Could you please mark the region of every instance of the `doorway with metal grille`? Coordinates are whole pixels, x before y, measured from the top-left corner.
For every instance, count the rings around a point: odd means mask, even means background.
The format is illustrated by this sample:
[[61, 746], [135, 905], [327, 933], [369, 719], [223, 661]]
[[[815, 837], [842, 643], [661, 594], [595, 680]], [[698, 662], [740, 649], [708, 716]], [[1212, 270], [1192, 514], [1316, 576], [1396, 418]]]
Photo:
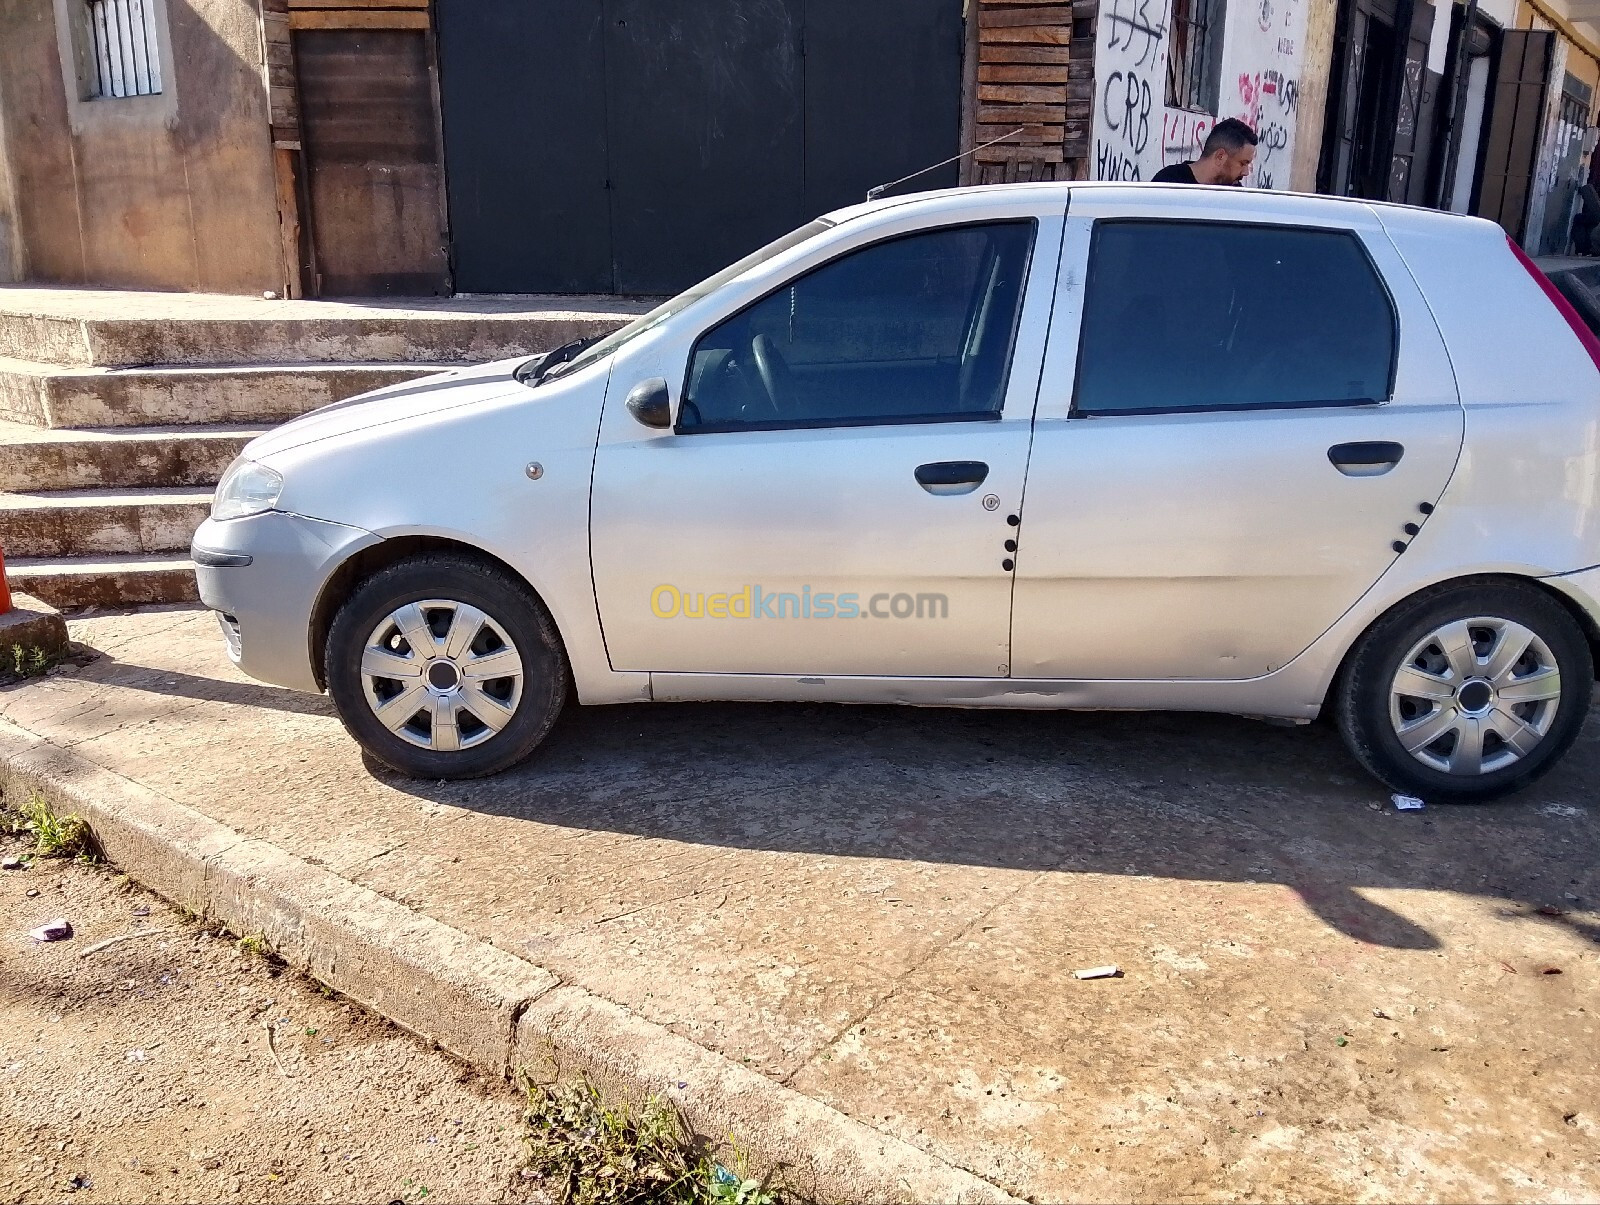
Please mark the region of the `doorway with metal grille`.
[[1436, 88], [1425, 67], [1435, 10], [1430, 0], [1353, 0], [1339, 8], [1318, 191], [1341, 195], [1415, 203], [1423, 202], [1432, 145], [1432, 115]]
[[1473, 212], [1499, 222], [1518, 243], [1524, 242], [1527, 234], [1527, 221], [1554, 51], [1555, 33], [1534, 30], [1507, 30], [1502, 33], [1493, 68], [1493, 87], [1488, 127], [1480, 153], [1479, 182]]
[[1580, 184], [1586, 177], [1582, 162], [1584, 137], [1588, 128], [1593, 99], [1593, 88], [1569, 72], [1565, 72], [1558, 105], [1554, 160], [1550, 195], [1547, 200], [1540, 249], [1549, 254], [1565, 253], [1568, 248], [1575, 203]]

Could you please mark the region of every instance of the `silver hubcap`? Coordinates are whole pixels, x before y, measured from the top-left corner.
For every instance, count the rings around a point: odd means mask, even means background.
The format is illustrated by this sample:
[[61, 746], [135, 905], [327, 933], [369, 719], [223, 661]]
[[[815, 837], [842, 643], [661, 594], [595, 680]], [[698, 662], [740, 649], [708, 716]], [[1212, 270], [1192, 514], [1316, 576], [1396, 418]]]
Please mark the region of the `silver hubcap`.
[[492, 738], [511, 721], [520, 702], [525, 674], [519, 652], [505, 630], [484, 612], [458, 601], [435, 599], [411, 603], [391, 613], [374, 628], [363, 649], [361, 671], [364, 693], [374, 715], [388, 730], [417, 747], [445, 752], [471, 748]]
[[1390, 694], [1390, 718], [1400, 742], [1422, 765], [1454, 775], [1473, 776], [1499, 771], [1531, 754], [1552, 728], [1562, 692], [1559, 669], [1547, 645], [1531, 629], [1504, 619], [1483, 617], [1452, 622], [1432, 632], [1410, 651], [1394, 677]]

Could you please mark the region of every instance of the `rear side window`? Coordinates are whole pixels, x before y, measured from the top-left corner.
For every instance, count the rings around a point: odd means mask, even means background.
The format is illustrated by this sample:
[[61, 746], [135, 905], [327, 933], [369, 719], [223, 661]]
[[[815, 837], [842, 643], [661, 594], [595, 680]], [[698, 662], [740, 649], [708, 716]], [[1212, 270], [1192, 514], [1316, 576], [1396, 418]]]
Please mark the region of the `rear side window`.
[[686, 432], [951, 421], [999, 418], [1034, 234], [1032, 220], [941, 228], [866, 246], [812, 270], [704, 333], [695, 345], [677, 429]]
[[1074, 409], [1081, 415], [1374, 404], [1390, 398], [1397, 347], [1397, 321], [1390, 296], [1356, 235], [1349, 232], [1217, 222], [1098, 222], [1092, 240]]

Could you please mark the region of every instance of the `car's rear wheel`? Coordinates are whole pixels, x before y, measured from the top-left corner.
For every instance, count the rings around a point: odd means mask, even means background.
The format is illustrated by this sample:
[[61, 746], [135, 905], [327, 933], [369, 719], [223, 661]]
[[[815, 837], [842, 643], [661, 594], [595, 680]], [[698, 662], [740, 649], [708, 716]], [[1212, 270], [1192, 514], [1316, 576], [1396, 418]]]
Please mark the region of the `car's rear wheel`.
[[1509, 583], [1447, 585], [1402, 605], [1375, 624], [1356, 646], [1336, 691], [1337, 716], [1346, 744], [1367, 769], [1392, 788], [1435, 802], [1483, 802], [1517, 791], [1547, 772], [1570, 746], [1584, 723], [1594, 683], [1593, 657], [1583, 631], [1563, 606], [1535, 586]]
[[329, 692], [348, 731], [373, 758], [401, 773], [418, 778], [459, 779], [494, 774], [523, 760], [545, 738], [560, 712], [568, 691], [568, 668], [553, 621], [529, 587], [503, 570], [467, 556], [441, 553], [417, 556], [384, 569], [361, 584], [340, 609], [330, 629], [325, 653]]

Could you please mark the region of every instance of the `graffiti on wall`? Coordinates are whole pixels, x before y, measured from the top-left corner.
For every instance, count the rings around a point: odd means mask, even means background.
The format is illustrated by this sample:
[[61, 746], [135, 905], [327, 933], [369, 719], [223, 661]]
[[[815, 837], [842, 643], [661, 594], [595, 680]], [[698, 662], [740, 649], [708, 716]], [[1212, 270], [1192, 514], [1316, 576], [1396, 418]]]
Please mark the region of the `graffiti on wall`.
[[[1093, 128], [1093, 177], [1104, 180], [1149, 180], [1162, 166], [1195, 159], [1216, 117], [1165, 106], [1171, 0], [1102, 0], [1096, 43], [1096, 88]], [[1288, 187], [1300, 93], [1300, 51], [1305, 35], [1307, 0], [1231, 0], [1225, 25], [1219, 117], [1239, 117], [1259, 133], [1256, 163], [1244, 184], [1263, 188]]]
[[1208, 114], [1173, 108], [1165, 108], [1163, 112], [1163, 159], [1165, 164], [1173, 164], [1196, 160], [1200, 156], [1202, 144], [1215, 123], [1215, 118]]
[[1305, 0], [1255, 0], [1248, 10], [1251, 20], [1232, 23], [1224, 42], [1221, 116], [1240, 118], [1256, 131], [1259, 139], [1255, 164], [1243, 184], [1260, 188], [1289, 187], [1300, 92], [1300, 52], [1305, 36]]
[[1096, 91], [1093, 126], [1093, 173], [1097, 180], [1148, 180], [1164, 165], [1164, 101], [1170, 0], [1105, 0], [1099, 16], [1096, 46]]

